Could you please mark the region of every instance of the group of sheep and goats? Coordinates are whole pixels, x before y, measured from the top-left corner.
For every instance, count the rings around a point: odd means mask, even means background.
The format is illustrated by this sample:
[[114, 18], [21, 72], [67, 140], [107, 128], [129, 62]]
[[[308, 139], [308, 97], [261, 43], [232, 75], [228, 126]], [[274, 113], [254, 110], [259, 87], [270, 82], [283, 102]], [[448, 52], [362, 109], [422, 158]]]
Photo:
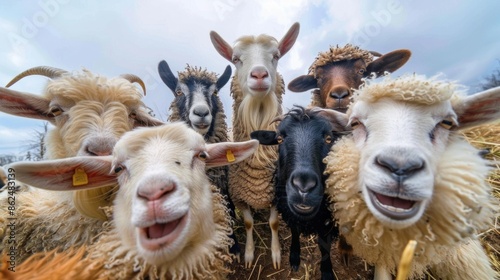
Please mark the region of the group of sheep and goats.
[[[141, 99], [146, 92], [145, 83], [137, 75], [125, 74], [110, 78], [95, 74], [85, 69], [75, 72], [47, 66], [33, 67], [16, 76], [4, 87], [0, 87], [0, 112], [50, 122], [53, 126], [45, 138], [46, 156], [43, 161], [16, 162], [3, 167], [7, 177], [0, 193], [0, 231], [2, 259], [0, 275], [4, 279], [233, 279], [230, 263], [242, 261], [249, 270], [255, 261], [254, 212], [265, 211], [270, 229], [270, 254], [275, 270], [285, 261], [295, 272], [301, 265], [301, 236], [316, 236], [321, 258], [318, 262], [318, 279], [340, 279], [332, 267], [332, 259], [360, 258], [373, 269], [373, 279], [420, 279], [430, 273], [437, 279], [498, 279], [499, 275], [478, 235], [496, 224], [499, 204], [488, 178], [497, 167], [486, 150], [473, 146], [463, 131], [500, 120], [500, 87], [468, 95], [458, 83], [417, 74], [390, 75], [408, 61], [412, 52], [402, 49], [383, 54], [362, 49], [356, 45], [333, 46], [317, 55], [307, 74], [293, 79], [286, 87], [293, 92], [312, 91], [312, 100], [283, 112], [282, 105], [285, 83], [277, 69], [278, 61], [292, 48], [299, 34], [299, 23], [294, 23], [280, 41], [266, 34], [240, 37], [232, 46], [215, 31], [210, 32], [210, 39], [217, 52], [235, 66], [235, 74], [229, 65], [221, 75], [190, 65], [175, 75], [165, 60], [158, 64], [158, 74], [174, 95], [167, 123], [157, 119]], [[10, 88], [18, 81], [30, 75], [42, 75], [50, 78], [42, 94], [23, 93]], [[230, 92], [233, 99], [232, 129], [228, 129], [226, 117], [218, 92], [231, 79]], [[282, 261], [279, 228], [284, 224], [291, 234], [288, 259]], [[241, 249], [234, 228], [242, 219], [246, 238]], [[339, 254], [331, 256], [331, 248], [337, 246]]]

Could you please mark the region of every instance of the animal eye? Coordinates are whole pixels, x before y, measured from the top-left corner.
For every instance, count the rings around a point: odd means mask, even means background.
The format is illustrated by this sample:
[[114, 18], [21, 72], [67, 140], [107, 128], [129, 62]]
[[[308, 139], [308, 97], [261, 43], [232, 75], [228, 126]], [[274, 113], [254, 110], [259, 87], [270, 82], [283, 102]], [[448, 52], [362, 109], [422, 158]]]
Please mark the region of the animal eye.
[[329, 144], [332, 143], [333, 140], [332, 136], [328, 135], [325, 137], [325, 143]]
[[357, 119], [356, 121], [355, 119], [351, 121], [350, 124], [352, 128], [353, 129], [354, 129], [360, 125], [361, 124]]
[[278, 54], [274, 54], [273, 57], [274, 60], [279, 60], [280, 59], [280, 55]]
[[135, 111], [134, 111], [130, 113], [129, 116], [130, 118], [135, 119], [137, 118], [137, 115]]
[[284, 139], [283, 136], [279, 135], [279, 137], [278, 135], [276, 139], [279, 145], [280, 144], [282, 143]]
[[453, 126], [453, 121], [448, 119], [444, 119], [446, 120], [443, 120], [438, 124], [442, 127], [448, 130], [450, 130]]
[[208, 159], [208, 155], [205, 151], [203, 151], [201, 152], [196, 156], [201, 160], [204, 161], [206, 161], [207, 157]]
[[240, 60], [237, 56], [236, 57], [235, 55], [232, 59], [232, 62], [235, 64], [241, 61]]
[[361, 68], [361, 69], [358, 70], [358, 73], [361, 75], [365, 73], [366, 69]]
[[60, 107], [56, 106], [50, 108], [49, 114], [51, 117], [55, 117], [60, 115], [64, 112], [63, 111]]
[[176, 91], [176, 95], [179, 96], [181, 96], [183, 94], [182, 90], [178, 89]]
[[216, 88], [213, 93], [213, 95], [217, 96], [218, 95], [218, 91]]
[[120, 165], [118, 166], [116, 166], [113, 171], [114, 171], [115, 174], [117, 174], [121, 172], [122, 170], [123, 172], [124, 167]]

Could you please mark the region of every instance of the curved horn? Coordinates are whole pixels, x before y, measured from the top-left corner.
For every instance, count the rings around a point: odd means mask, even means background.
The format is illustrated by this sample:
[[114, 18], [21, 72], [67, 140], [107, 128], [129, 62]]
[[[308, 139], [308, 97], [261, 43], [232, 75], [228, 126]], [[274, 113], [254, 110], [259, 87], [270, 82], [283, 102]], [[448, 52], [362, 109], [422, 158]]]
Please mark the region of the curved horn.
[[7, 88], [9, 87], [21, 79], [27, 76], [34, 75], [42, 75], [48, 77], [52, 79], [57, 78], [69, 72], [65, 70], [53, 67], [47, 66], [37, 66], [39, 67], [34, 67], [24, 71], [12, 79], [6, 86]]
[[137, 76], [133, 74], [123, 74], [119, 76], [125, 79], [132, 83], [136, 82], [137, 83], [140, 85], [143, 90], [145, 96], [146, 94], [146, 88], [145, 84], [140, 77]]
[[382, 54], [378, 52], [374, 51], [369, 51], [369, 54], [370, 52], [373, 56], [380, 57], [382, 56]]
[[271, 124], [275, 122], [281, 122], [285, 117], [285, 115], [281, 115], [276, 117], [269, 123]]

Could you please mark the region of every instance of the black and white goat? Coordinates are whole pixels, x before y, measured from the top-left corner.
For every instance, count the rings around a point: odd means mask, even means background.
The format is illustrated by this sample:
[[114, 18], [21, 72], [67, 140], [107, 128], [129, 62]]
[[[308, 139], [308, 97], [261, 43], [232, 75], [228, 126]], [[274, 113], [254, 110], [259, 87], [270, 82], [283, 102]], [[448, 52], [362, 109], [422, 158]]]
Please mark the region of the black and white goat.
[[[158, 66], [158, 71], [160, 76], [163, 81], [171, 90], [175, 97], [170, 106], [170, 111], [169, 122], [182, 121], [186, 123], [193, 129], [203, 136], [207, 143], [217, 143], [229, 141], [226, 119], [222, 102], [218, 94], [219, 90], [227, 83], [232, 73], [231, 67], [228, 65], [222, 75], [218, 79], [216, 73], [208, 71], [199, 67], [192, 67], [187, 65], [185, 71], [178, 72], [178, 78], [173, 73], [166, 61], [162, 60]], [[220, 188], [221, 192], [227, 199], [231, 217], [235, 219], [235, 206], [229, 196], [228, 175], [229, 170], [227, 166], [221, 166], [212, 168], [207, 170], [207, 174], [212, 184]], [[231, 247], [230, 252], [238, 256], [240, 251], [239, 245], [236, 237], [233, 232], [231, 236], [235, 244]]]
[[338, 237], [338, 229], [331, 217], [328, 198], [324, 193], [324, 189], [326, 177], [323, 173], [325, 169], [325, 164], [323, 160], [327, 155], [334, 142], [345, 133], [346, 129], [331, 116], [327, 110], [321, 112], [296, 106], [281, 118], [276, 131], [257, 130], [252, 133], [251, 137], [258, 140], [263, 145], [279, 145], [278, 149], [279, 155], [275, 177], [275, 201], [279, 212], [291, 231], [292, 239], [290, 250], [290, 264], [293, 270], [297, 270], [300, 263], [300, 234], [318, 234], [318, 244], [322, 255], [320, 271], [323, 279], [334, 279], [330, 257], [330, 251], [332, 243], [332, 239]]

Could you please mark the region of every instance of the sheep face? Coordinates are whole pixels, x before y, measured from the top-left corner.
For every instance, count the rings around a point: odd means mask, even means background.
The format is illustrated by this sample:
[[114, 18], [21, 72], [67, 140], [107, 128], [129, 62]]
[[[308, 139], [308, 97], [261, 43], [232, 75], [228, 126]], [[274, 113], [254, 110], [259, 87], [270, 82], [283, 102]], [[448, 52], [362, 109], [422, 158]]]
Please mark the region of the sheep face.
[[[366, 69], [366, 65], [362, 59], [356, 59], [354, 60], [342, 61], [316, 68], [317, 81], [317, 85], [319, 89], [320, 100], [323, 102], [322, 107], [337, 110], [342, 112], [346, 111], [350, 101], [350, 97], [352, 96], [352, 89], [357, 88], [361, 85], [361, 80]], [[319, 94], [316, 91], [315, 94]]]
[[447, 124], [456, 124], [456, 116], [449, 101], [430, 105], [418, 105], [406, 106], [402, 102], [389, 99], [383, 99], [374, 103], [358, 102], [353, 106], [350, 122], [353, 127], [353, 138], [357, 146], [361, 151], [359, 183], [367, 205], [374, 215], [382, 222], [393, 228], [404, 228], [410, 226], [420, 219], [432, 197], [437, 160], [446, 148], [449, 132]]
[[170, 69], [166, 61], [160, 61], [158, 68], [160, 76], [167, 86], [171, 89], [175, 96], [173, 103], [178, 111], [179, 117], [189, 125], [196, 131], [202, 135], [211, 135], [214, 129], [215, 115], [223, 108], [219, 108], [219, 101], [218, 92], [228, 81], [231, 75], [231, 67], [227, 66], [224, 73], [217, 79], [215, 73], [210, 73], [200, 68], [187, 66], [186, 71], [180, 73], [177, 79]]
[[[120, 169], [119, 182], [121, 187], [115, 202], [115, 216], [117, 227], [123, 231], [124, 243], [129, 246], [137, 248], [139, 254], [143, 256], [149, 263], [157, 264], [172, 260], [186, 247], [188, 242], [194, 242], [201, 231], [209, 233], [214, 231], [214, 225], [211, 214], [202, 216], [198, 213], [212, 213], [211, 195], [208, 181], [205, 175], [205, 165], [203, 160], [206, 155], [204, 139], [192, 130], [179, 130], [179, 137], [170, 137], [166, 143], [161, 136], [145, 136], [147, 143], [136, 135], [126, 138], [116, 146], [114, 166]], [[142, 146], [145, 148], [133, 150]]]
[[[365, 78], [372, 74], [381, 75], [385, 72], [392, 72], [400, 68], [407, 62], [411, 55], [411, 51], [403, 49], [390, 52], [384, 55], [360, 49], [359, 47], [348, 44], [343, 47], [331, 47], [328, 51], [320, 53], [316, 58], [309, 70], [309, 74], [297, 77], [288, 84], [288, 88], [292, 91], [296, 92], [300, 92], [313, 89], [314, 99], [318, 104], [313, 104], [321, 107], [346, 112], [351, 99], [353, 90], [358, 88], [362, 83], [362, 78]], [[373, 55], [381, 56], [374, 60]]]

